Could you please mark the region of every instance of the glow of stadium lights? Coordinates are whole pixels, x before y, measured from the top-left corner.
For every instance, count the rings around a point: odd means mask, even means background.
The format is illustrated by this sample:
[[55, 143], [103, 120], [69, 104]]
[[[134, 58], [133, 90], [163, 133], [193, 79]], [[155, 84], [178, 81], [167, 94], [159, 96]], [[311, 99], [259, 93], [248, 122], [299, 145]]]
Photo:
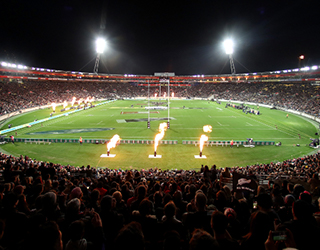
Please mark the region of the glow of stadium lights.
[[22, 65], [18, 65], [18, 69], [23, 69], [25, 67]]
[[104, 39], [100, 38], [99, 37], [96, 41], [96, 51], [98, 54], [102, 54], [104, 51], [106, 47], [106, 41]]
[[310, 66], [309, 68], [308, 66], [303, 68], [300, 70], [306, 71], [310, 70]]
[[15, 68], [17, 67], [16, 64], [10, 64], [10, 67]]
[[223, 44], [225, 49], [226, 54], [229, 55], [233, 54], [234, 51], [233, 48], [234, 45], [232, 40], [230, 39], [226, 39]]
[[300, 55], [299, 58], [301, 60], [305, 59], [304, 58], [304, 55]]
[[1, 66], [7, 67], [8, 65], [9, 64], [5, 62], [1, 62]]
[[287, 70], [283, 70], [284, 73], [287, 73], [289, 71]]
[[313, 70], [317, 70], [318, 68], [318, 66], [312, 66], [311, 69]]

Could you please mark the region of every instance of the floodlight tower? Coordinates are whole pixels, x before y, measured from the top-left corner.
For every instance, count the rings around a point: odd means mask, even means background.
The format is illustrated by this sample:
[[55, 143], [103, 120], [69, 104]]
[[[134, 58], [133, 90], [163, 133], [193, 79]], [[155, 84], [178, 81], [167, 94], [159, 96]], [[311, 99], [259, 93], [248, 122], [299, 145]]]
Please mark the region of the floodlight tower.
[[233, 56], [232, 55], [234, 50], [233, 49], [233, 41], [230, 39], [228, 39], [224, 41], [224, 46], [226, 54], [229, 55], [230, 63], [231, 74], [233, 75], [236, 74], [236, 71], [233, 59]]
[[102, 38], [98, 38], [96, 41], [96, 49], [97, 55], [95, 63], [94, 70], [93, 72], [97, 74], [98, 73], [100, 58], [101, 55], [104, 51], [106, 46], [106, 41]]

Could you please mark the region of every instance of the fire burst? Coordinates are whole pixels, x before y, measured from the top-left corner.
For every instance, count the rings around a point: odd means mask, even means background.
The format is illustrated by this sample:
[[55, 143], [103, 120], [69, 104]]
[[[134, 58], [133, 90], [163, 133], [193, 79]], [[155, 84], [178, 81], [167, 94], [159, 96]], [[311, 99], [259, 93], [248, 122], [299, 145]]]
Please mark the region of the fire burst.
[[200, 140], [200, 157], [202, 157], [202, 153], [203, 147], [205, 142], [208, 141], [208, 136], [204, 135], [201, 135]]
[[203, 126], [203, 131], [206, 132], [211, 133], [212, 131], [212, 126], [210, 125], [207, 125]]
[[54, 112], [56, 108], [56, 103], [51, 103], [51, 105]]
[[111, 148], [115, 148], [117, 144], [121, 139], [119, 135], [117, 134], [115, 134], [107, 144], [107, 154], [109, 157], [110, 151]]
[[73, 97], [72, 102], [71, 101], [72, 106], [73, 106], [76, 100], [76, 97]]
[[156, 151], [159, 144], [159, 142], [162, 138], [163, 139], [165, 132], [167, 128], [167, 123], [161, 123], [159, 126], [159, 130], [160, 134], [159, 132], [155, 137], [154, 150], [154, 156], [156, 156]]

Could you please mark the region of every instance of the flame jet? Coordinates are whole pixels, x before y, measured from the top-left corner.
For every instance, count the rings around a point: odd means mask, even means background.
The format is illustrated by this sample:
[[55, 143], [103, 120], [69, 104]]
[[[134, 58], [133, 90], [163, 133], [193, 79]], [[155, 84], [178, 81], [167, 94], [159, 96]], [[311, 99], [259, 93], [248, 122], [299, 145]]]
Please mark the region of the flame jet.
[[161, 139], [163, 139], [163, 138], [165, 134], [166, 129], [167, 131], [167, 123], [161, 123], [159, 126], [159, 130], [160, 134], [159, 132], [155, 137], [154, 150], [154, 155], [156, 158], [156, 154], [157, 148]]
[[109, 157], [110, 151], [111, 148], [115, 148], [117, 143], [121, 140], [120, 136], [117, 134], [115, 134], [107, 144], [107, 154]]
[[72, 106], [73, 106], [76, 100], [76, 97], [73, 97], [72, 102], [71, 101]]
[[55, 113], [56, 106], [56, 103], [51, 103], [52, 108]]
[[201, 135], [200, 140], [200, 157], [202, 157], [202, 153], [203, 147], [205, 142], [208, 141], [208, 136], [204, 135]]

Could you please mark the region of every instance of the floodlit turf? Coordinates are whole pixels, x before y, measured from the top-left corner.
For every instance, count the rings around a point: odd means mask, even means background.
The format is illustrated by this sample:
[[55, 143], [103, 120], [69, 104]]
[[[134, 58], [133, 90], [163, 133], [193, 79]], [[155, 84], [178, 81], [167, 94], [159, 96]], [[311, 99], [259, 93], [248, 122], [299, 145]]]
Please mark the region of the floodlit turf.
[[[115, 158], [100, 158], [100, 154], [106, 154], [106, 145], [100, 144], [55, 143], [48, 145], [40, 145], [20, 143], [2, 145], [1, 149], [16, 156], [23, 154], [39, 160], [78, 166], [87, 165], [98, 167], [120, 168], [126, 169], [131, 167], [135, 169], [157, 167], [164, 169], [198, 169], [202, 164], [211, 166], [215, 163], [218, 167], [235, 166], [244, 166], [259, 163], [268, 163], [272, 161], [281, 161], [312, 153], [313, 149], [307, 146], [318, 131], [316, 126], [302, 117], [290, 114], [287, 119], [284, 112], [260, 107], [261, 116], [245, 114], [241, 111], [230, 107], [226, 108], [224, 104], [199, 100], [171, 101], [170, 118], [171, 116], [170, 127], [165, 133], [164, 140], [178, 140], [179, 145], [158, 145], [157, 155], [163, 155], [161, 159], [151, 159], [147, 157], [153, 154], [153, 145], [122, 144], [111, 150], [111, 154], [116, 154]], [[120, 100], [115, 102], [52, 120], [17, 131], [17, 138], [50, 138], [79, 139], [80, 135], [84, 139], [109, 139], [115, 134], [119, 134], [122, 139], [146, 139], [153, 140], [158, 131], [159, 124], [164, 121], [151, 121], [151, 128], [147, 129], [147, 121], [125, 122], [123, 120], [144, 119], [148, 118], [145, 108], [147, 101]], [[201, 134], [207, 134], [210, 140], [246, 140], [246, 138], [252, 138], [257, 141], [269, 141], [282, 142], [282, 147], [270, 146], [258, 146], [254, 148], [210, 146], [203, 149], [203, 155], [206, 155], [207, 159], [195, 159], [194, 155], [199, 154], [199, 147], [192, 145], [181, 145], [182, 140], [198, 140]], [[1, 129], [5, 129], [9, 123], [16, 126], [38, 119], [49, 117], [51, 109], [45, 109], [28, 113], [11, 119], [5, 123]], [[154, 119], [167, 117], [169, 111], [159, 111], [159, 113], [151, 113], [150, 117]], [[204, 125], [212, 125], [212, 133], [204, 133], [202, 129]], [[100, 131], [87, 132], [86, 129], [100, 129]], [[301, 147], [293, 146], [300, 143]], [[301, 140], [297, 135], [301, 134]], [[101, 130], [107, 128], [111, 130]]]

